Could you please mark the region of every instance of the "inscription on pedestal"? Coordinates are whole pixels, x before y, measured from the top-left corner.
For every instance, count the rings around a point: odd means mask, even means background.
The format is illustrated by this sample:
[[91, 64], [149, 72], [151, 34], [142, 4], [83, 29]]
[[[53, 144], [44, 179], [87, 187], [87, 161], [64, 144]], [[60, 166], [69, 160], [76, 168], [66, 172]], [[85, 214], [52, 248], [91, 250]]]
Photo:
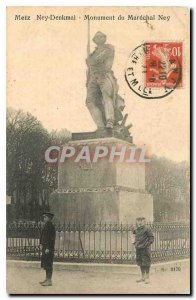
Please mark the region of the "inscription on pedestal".
[[[69, 221], [78, 221], [86, 223], [97, 222], [127, 222], [131, 223], [135, 222], [135, 218], [140, 214], [144, 215], [148, 221], [153, 221], [153, 201], [152, 196], [145, 191], [145, 163], [135, 163], [129, 164], [125, 161], [121, 162], [116, 161], [110, 162], [106, 156], [94, 163], [92, 162], [87, 163], [81, 161], [77, 163], [73, 160], [66, 160], [59, 163], [58, 174], [58, 188], [53, 194], [50, 200], [50, 205], [52, 209], [59, 218], [60, 222]], [[97, 145], [106, 145], [111, 148], [113, 146], [122, 144], [128, 146], [133, 144], [112, 137], [108, 138], [76, 141], [71, 141], [67, 144], [77, 147], [87, 145], [93, 151]]]

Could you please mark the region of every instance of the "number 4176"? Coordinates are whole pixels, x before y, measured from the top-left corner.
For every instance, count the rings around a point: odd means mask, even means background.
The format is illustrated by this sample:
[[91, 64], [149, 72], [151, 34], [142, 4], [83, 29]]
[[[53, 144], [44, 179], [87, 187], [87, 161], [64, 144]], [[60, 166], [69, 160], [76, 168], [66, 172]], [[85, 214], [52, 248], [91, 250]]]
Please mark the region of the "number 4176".
[[175, 266], [177, 267], [171, 267], [171, 271], [181, 271], [181, 267]]

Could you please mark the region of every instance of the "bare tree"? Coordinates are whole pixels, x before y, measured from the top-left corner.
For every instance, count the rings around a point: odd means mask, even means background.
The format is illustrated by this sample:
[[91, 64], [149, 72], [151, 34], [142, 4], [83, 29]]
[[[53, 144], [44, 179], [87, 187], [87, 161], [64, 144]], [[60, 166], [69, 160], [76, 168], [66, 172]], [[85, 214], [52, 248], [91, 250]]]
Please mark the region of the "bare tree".
[[155, 221], [172, 221], [181, 220], [181, 221], [189, 219], [189, 200], [190, 196], [189, 187], [189, 183], [190, 171], [188, 162], [183, 162], [177, 163], [172, 161], [165, 158], [159, 158], [154, 155], [151, 159], [151, 163], [146, 166], [146, 187], [147, 191], [153, 195], [154, 203], [154, 217]]

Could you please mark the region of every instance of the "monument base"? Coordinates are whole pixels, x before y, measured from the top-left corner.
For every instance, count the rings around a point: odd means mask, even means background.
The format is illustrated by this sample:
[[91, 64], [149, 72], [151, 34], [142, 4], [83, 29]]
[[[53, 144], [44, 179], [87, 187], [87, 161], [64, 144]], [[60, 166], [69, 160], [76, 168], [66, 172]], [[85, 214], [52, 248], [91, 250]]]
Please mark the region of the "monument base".
[[[118, 159], [110, 162], [107, 156], [101, 159], [95, 162], [88, 162], [83, 161], [75, 162], [75, 159], [69, 159], [59, 163], [58, 170], [58, 189], [50, 196], [50, 209], [55, 215], [56, 220], [62, 223], [73, 222], [77, 222], [89, 224], [94, 223], [112, 222], [134, 223], [137, 216], [144, 216], [149, 221], [153, 221], [153, 197], [145, 191], [145, 163], [128, 163], [124, 161], [119, 162]], [[128, 148], [133, 145], [130, 142], [112, 137], [108, 138], [102, 138], [71, 141], [68, 144], [76, 149], [76, 153], [84, 145], [89, 147], [90, 153], [94, 153], [97, 145], [107, 146], [110, 152], [113, 146], [124, 147]]]
[[145, 216], [148, 221], [153, 221], [153, 199], [151, 195], [146, 193], [141, 193], [133, 191], [127, 191], [120, 188], [119, 189], [115, 188], [105, 188], [105, 191], [76, 192], [57, 191], [51, 195], [50, 202], [50, 209], [55, 215], [56, 221], [61, 223], [74, 222], [86, 223], [87, 224], [109, 222], [120, 223], [118, 222], [127, 223], [134, 223], [137, 216]]
[[105, 129], [95, 131], [93, 132], [86, 132], [80, 133], [82, 132], [76, 133], [72, 133], [72, 139], [73, 141], [82, 140], [106, 138], [110, 138], [112, 137], [129, 142], [129, 143], [133, 143], [133, 138], [130, 134], [128, 130], [126, 127], [116, 126], [115, 128], [111, 129], [103, 128]]

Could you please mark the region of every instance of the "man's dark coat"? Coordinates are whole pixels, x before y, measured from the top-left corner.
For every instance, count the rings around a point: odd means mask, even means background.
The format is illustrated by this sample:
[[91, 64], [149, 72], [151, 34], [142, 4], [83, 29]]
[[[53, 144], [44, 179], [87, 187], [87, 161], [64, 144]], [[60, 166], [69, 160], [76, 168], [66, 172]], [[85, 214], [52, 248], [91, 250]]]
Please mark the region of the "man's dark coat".
[[[54, 253], [54, 249], [56, 233], [55, 227], [50, 220], [44, 226], [41, 232], [40, 243], [42, 246], [42, 252], [41, 263], [41, 267], [45, 269], [46, 270], [52, 270]], [[47, 253], [46, 255], [45, 251], [47, 248], [49, 251], [48, 255]]]

